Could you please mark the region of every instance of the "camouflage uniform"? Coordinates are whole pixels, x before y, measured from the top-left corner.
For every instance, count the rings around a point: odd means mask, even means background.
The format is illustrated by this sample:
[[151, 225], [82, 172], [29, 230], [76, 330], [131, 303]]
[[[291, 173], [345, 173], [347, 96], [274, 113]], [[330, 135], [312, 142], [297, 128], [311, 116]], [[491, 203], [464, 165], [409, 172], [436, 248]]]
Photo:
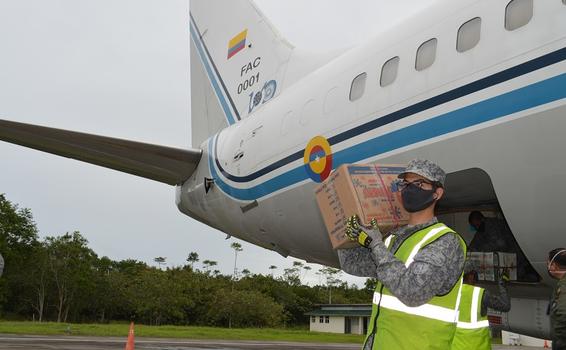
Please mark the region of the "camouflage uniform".
[[552, 347], [555, 350], [566, 350], [566, 275], [560, 280], [559, 280], [553, 292], [550, 308], [551, 333], [553, 342]]
[[[417, 225], [409, 225], [397, 228], [390, 233], [396, 237], [390, 251], [381, 241], [370, 249], [363, 247], [348, 249], [341, 249], [337, 251], [342, 269], [349, 274], [366, 277], [377, 278], [402, 302], [408, 306], [419, 306], [426, 303], [435, 296], [448, 293], [461, 276], [465, 259], [459, 238], [454, 234], [446, 234], [420, 250], [416, 255], [412, 264], [407, 268], [404, 263], [397, 259], [393, 253], [400, 247], [402, 243], [414, 233], [437, 223], [436, 216], [428, 222]], [[426, 160], [413, 160], [408, 165], [406, 171], [420, 175], [432, 181], [438, 182], [444, 186], [445, 174], [436, 164]], [[366, 343], [366, 349], [371, 349], [373, 341], [373, 333]]]
[[511, 309], [510, 300], [505, 283], [505, 282], [500, 280], [498, 283], [498, 287], [499, 293], [495, 293], [486, 289], [484, 292], [481, 304], [481, 315], [486, 317], [488, 308], [498, 311], [507, 312]]

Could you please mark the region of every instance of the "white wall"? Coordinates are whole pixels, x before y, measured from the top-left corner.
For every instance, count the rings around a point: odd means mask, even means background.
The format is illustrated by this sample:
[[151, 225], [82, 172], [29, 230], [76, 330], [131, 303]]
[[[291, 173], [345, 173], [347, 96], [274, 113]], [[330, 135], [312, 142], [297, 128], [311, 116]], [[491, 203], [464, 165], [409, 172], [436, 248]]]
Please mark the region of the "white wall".
[[316, 321], [314, 324], [311, 319], [310, 326], [310, 330], [318, 332], [339, 333], [344, 333], [345, 327], [345, 318], [342, 316], [337, 317], [329, 316], [329, 323], [320, 323], [320, 316], [316, 316]]
[[[311, 318], [310, 325], [310, 331], [322, 332], [335, 333], [344, 333], [345, 329], [345, 316], [334, 316], [329, 317], [329, 323], [320, 323], [320, 316], [316, 316], [316, 322], [313, 323]], [[351, 330], [351, 334], [363, 334], [363, 317], [352, 317]]]

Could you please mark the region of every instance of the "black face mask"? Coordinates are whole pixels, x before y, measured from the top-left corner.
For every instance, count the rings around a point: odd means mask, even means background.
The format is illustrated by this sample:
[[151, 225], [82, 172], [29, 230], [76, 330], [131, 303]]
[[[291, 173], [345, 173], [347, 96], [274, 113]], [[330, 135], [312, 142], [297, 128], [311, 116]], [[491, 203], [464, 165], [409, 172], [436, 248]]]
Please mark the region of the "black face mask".
[[422, 189], [416, 185], [410, 184], [401, 192], [403, 205], [407, 212], [412, 213], [420, 211], [427, 208], [435, 202], [434, 194], [436, 189], [426, 190]]

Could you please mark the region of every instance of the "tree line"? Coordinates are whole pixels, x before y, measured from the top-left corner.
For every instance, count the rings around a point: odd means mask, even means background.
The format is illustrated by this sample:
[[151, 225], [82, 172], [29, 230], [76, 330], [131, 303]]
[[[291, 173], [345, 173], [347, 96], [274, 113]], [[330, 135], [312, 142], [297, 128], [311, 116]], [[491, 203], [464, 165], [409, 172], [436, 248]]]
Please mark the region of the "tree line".
[[312, 268], [298, 261], [293, 262], [293, 266], [284, 269], [281, 276], [274, 277], [275, 265], [269, 266], [270, 275], [253, 274], [247, 269], [237, 270], [237, 256], [242, 250], [240, 243], [231, 243], [235, 254], [233, 274], [227, 276], [216, 269], [217, 262], [209, 259], [201, 260], [197, 252], [189, 252], [184, 266], [165, 267], [167, 258], [156, 257], [157, 267], [132, 259], [116, 261], [104, 256], [100, 257], [89, 247], [87, 239], [78, 232], [40, 239], [31, 211], [10, 202], [4, 195], [0, 195], [0, 252], [5, 258], [4, 274], [0, 279], [0, 316], [4, 319], [67, 322], [92, 322], [129, 321], [153, 325], [191, 325], [233, 327], [264, 327], [299, 326], [309, 323], [304, 313], [312, 309], [315, 304], [334, 303], [368, 303], [371, 299], [373, 284], [369, 279], [364, 289], [340, 281], [340, 270], [325, 267], [319, 271], [325, 282], [312, 287], [302, 282], [302, 276]]

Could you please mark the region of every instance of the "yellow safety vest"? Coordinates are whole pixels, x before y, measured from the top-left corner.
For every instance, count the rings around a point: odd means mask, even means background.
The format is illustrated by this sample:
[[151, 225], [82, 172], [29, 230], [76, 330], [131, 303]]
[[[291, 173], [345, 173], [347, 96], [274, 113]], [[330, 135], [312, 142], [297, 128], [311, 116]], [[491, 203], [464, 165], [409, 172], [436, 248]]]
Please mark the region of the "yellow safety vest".
[[491, 342], [489, 330], [489, 324], [487, 316], [481, 316], [481, 304], [484, 292], [483, 288], [473, 286], [464, 284], [462, 288], [462, 293], [460, 305], [459, 317], [456, 331], [451, 349], [454, 350], [468, 350], [466, 349], [482, 350], [491, 349]]
[[[455, 331], [458, 317], [458, 307], [462, 282], [462, 275], [459, 280], [447, 294], [440, 296], [435, 296], [425, 304], [417, 307], [408, 307], [393, 295], [394, 294], [379, 281], [374, 294], [372, 312], [366, 340], [367, 344], [371, 334], [374, 334], [372, 349], [385, 350], [430, 350], [434, 349], [445, 350], [450, 348]], [[406, 267], [409, 267], [419, 250], [444, 235], [455, 232], [441, 222], [423, 229], [414, 233], [404, 241], [394, 254], [400, 261], [404, 262]], [[458, 234], [465, 258], [466, 250], [466, 244]], [[392, 238], [391, 236], [384, 242], [390, 250]]]

